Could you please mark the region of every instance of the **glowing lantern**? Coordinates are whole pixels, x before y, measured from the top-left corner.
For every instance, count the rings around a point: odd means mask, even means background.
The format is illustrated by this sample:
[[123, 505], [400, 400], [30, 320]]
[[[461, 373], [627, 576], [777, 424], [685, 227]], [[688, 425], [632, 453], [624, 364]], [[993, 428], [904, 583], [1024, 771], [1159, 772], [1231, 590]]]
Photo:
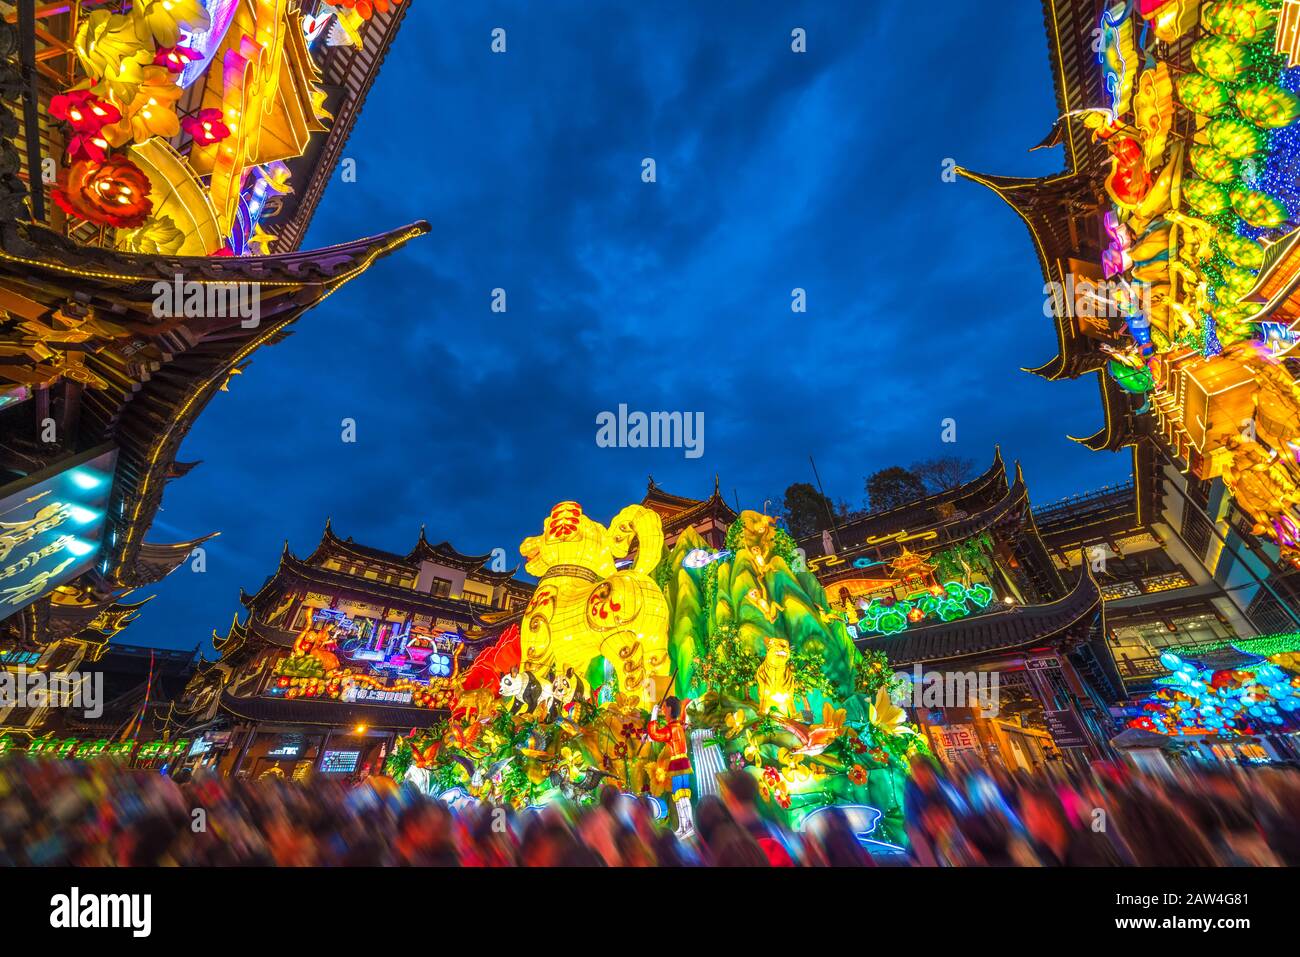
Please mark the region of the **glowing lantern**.
[[181, 126], [194, 140], [198, 146], [208, 146], [219, 142], [230, 135], [230, 129], [222, 120], [221, 110], [216, 108], [201, 109], [195, 116], [182, 119]]
[[1219, 250], [1235, 264], [1249, 270], [1257, 270], [1262, 266], [1264, 257], [1264, 250], [1259, 244], [1249, 239], [1229, 233], [1219, 233], [1215, 238], [1215, 242]]
[[1133, 367], [1111, 358], [1108, 364], [1108, 371], [1112, 379], [1125, 391], [1136, 394], [1148, 392], [1154, 387], [1154, 381], [1152, 373], [1144, 366]]
[[89, 90], [78, 90], [52, 97], [49, 106], [49, 112], [52, 117], [64, 121], [77, 133], [96, 134], [107, 124], [117, 122], [121, 117], [120, 111], [114, 104], [97, 96]]
[[1189, 153], [1189, 158], [1193, 169], [1202, 179], [1219, 184], [1230, 182], [1237, 177], [1237, 162], [1210, 146], [1193, 146]]
[[1235, 102], [1243, 115], [1257, 126], [1267, 128], [1278, 128], [1290, 125], [1300, 114], [1300, 98], [1290, 92], [1267, 83], [1256, 83], [1239, 90], [1235, 95]]
[[1267, 145], [1267, 137], [1263, 132], [1247, 122], [1229, 117], [1225, 117], [1211, 121], [1205, 130], [1211, 145], [1220, 152], [1233, 159], [1242, 159], [1264, 150]]
[[200, 59], [202, 55], [197, 51], [187, 46], [176, 46], [172, 47], [158, 47], [152, 64], [165, 67], [169, 72], [176, 74], [183, 72], [188, 63]]
[[1205, 28], [1213, 34], [1248, 43], [1261, 39], [1271, 30], [1276, 21], [1276, 12], [1259, 0], [1217, 0], [1204, 6], [1200, 15]]
[[1229, 96], [1224, 87], [1214, 80], [1200, 73], [1190, 73], [1179, 80], [1177, 84], [1178, 97], [1181, 103], [1194, 113], [1204, 116], [1213, 116], [1229, 105]]
[[1215, 36], [1206, 36], [1193, 45], [1191, 52], [1193, 62], [1200, 71], [1215, 80], [1222, 82], [1230, 81], [1236, 78], [1246, 66], [1246, 53], [1244, 48], [1228, 40]]
[[1204, 180], [1188, 178], [1182, 185], [1183, 197], [1191, 208], [1202, 215], [1212, 215], [1221, 212], [1229, 206], [1229, 200], [1226, 190], [1222, 187]]
[[149, 180], [134, 163], [122, 156], [111, 156], [101, 162], [85, 161], [75, 163], [68, 171], [63, 186], [52, 191], [53, 199], [66, 213], [94, 223], [121, 228], [131, 228], [141, 225], [152, 211]]
[[1244, 220], [1252, 226], [1263, 228], [1276, 228], [1286, 222], [1288, 218], [1287, 210], [1277, 199], [1257, 190], [1240, 189], [1232, 191], [1231, 198], [1233, 210]]
[[1236, 300], [1248, 293], [1255, 283], [1255, 275], [1252, 271], [1233, 264], [1224, 264], [1219, 268], [1224, 281], [1223, 286], [1217, 288], [1225, 289], [1229, 294], [1229, 300]]

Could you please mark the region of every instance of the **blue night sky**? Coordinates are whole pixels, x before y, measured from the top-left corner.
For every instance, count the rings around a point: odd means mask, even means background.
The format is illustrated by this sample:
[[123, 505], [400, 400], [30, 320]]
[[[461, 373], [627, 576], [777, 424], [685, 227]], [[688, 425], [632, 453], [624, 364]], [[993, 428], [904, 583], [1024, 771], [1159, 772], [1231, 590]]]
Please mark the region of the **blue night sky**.
[[[287, 342], [262, 351], [200, 417], [179, 457], [204, 464], [170, 486], [149, 539], [175, 542], [216, 530], [203, 575], [181, 566], [125, 637], [133, 643], [192, 647], [229, 623], [241, 585], [253, 592], [275, 568], [284, 540], [301, 556], [317, 544], [327, 515], [340, 535], [404, 553], [427, 522], [429, 537], [478, 554], [502, 546], [513, 561], [555, 501], [573, 498], [602, 523], [644, 493], [648, 473], [671, 492], [704, 498], [718, 473], [727, 498], [758, 509], [794, 481], [810, 481], [810, 452], [831, 497], [861, 506], [864, 475], [883, 467], [954, 452], [985, 467], [996, 443], [1023, 464], [1036, 503], [1126, 478], [1130, 456], [1091, 453], [1065, 437], [1095, 432], [1102, 418], [1095, 379], [1052, 384], [1019, 371], [1049, 359], [1056, 345], [1028, 232], [1011, 210], [979, 185], [940, 178], [946, 157], [977, 171], [1039, 176], [1062, 168], [1061, 150], [1026, 152], [1050, 129], [1055, 112], [1041, 9], [1031, 2], [1003, 5], [994, 19], [982, 3], [948, 1], [945, 13], [904, 3], [745, 3], [743, 16], [723, 2], [449, 4], [415, 0], [348, 144], [358, 180], [330, 183], [305, 245], [325, 246], [426, 218], [434, 231], [384, 260], [303, 319]], [[681, 449], [602, 449], [595, 444], [595, 415], [625, 402], [631, 410], [704, 413], [704, 455], [688, 460]], [[791, 28], [807, 29], [808, 53], [790, 52]], [[492, 28], [507, 29], [508, 53], [490, 53]], [[940, 443], [942, 418], [957, 420], [957, 445]], [[807, 289], [808, 313], [791, 313], [792, 288]], [[508, 313], [490, 311], [492, 288], [507, 290]], [[658, 183], [641, 182], [642, 158], [656, 159]], [[340, 441], [344, 417], [357, 420], [356, 444]]]

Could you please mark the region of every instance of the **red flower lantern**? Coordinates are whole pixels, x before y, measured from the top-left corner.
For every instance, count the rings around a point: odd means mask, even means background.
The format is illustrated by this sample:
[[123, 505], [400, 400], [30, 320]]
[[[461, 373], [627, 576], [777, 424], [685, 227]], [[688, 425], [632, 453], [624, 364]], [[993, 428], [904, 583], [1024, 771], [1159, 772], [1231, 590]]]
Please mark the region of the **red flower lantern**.
[[107, 140], [97, 132], [93, 133], [74, 133], [68, 144], [68, 150], [70, 161], [74, 163], [82, 161], [101, 161], [105, 159], [109, 146]]
[[94, 223], [121, 228], [133, 228], [142, 225], [152, 211], [152, 202], [149, 197], [151, 186], [145, 174], [127, 158], [115, 155], [100, 161], [88, 160], [75, 163], [67, 172], [62, 187], [52, 191], [53, 200], [68, 214]]
[[[346, 9], [353, 10], [364, 20], [370, 20], [376, 12], [381, 13], [387, 13], [390, 7], [388, 0], [340, 0], [339, 5]], [[393, 6], [400, 4], [401, 0], [393, 0]]]
[[158, 47], [153, 64], [165, 67], [170, 73], [181, 73], [189, 62], [200, 59], [199, 52], [191, 48], [179, 45], [174, 47]]
[[182, 128], [193, 138], [195, 143], [200, 146], [208, 146], [219, 142], [230, 135], [230, 129], [222, 120], [222, 113], [220, 109], [214, 108], [207, 108], [199, 111], [195, 116], [182, 118], [181, 123]]
[[52, 117], [67, 123], [79, 134], [98, 134], [105, 125], [118, 122], [122, 117], [119, 109], [109, 101], [102, 99], [89, 90], [74, 90], [51, 98], [48, 111]]

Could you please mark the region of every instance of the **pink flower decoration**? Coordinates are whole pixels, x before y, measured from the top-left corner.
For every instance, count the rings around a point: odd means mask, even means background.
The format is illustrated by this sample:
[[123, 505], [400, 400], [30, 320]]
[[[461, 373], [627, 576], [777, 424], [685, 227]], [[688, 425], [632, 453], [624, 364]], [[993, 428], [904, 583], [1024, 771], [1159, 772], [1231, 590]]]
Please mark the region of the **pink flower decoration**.
[[200, 59], [199, 52], [191, 48], [183, 46], [159, 47], [152, 64], [166, 67], [171, 73], [181, 73], [189, 62]]
[[206, 146], [219, 142], [230, 135], [230, 130], [222, 120], [221, 110], [216, 108], [207, 108], [200, 111], [192, 117], [186, 117], [181, 120], [182, 128], [191, 135], [197, 145]]

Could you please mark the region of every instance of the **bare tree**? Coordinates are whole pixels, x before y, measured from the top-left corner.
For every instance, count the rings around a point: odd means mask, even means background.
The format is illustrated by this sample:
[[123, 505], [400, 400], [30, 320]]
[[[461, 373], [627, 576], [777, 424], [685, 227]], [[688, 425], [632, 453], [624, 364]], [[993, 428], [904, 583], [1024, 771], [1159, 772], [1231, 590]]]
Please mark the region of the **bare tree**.
[[956, 489], [975, 476], [975, 465], [972, 460], [953, 456], [941, 456], [915, 463], [910, 467], [910, 471], [920, 479], [929, 494]]

